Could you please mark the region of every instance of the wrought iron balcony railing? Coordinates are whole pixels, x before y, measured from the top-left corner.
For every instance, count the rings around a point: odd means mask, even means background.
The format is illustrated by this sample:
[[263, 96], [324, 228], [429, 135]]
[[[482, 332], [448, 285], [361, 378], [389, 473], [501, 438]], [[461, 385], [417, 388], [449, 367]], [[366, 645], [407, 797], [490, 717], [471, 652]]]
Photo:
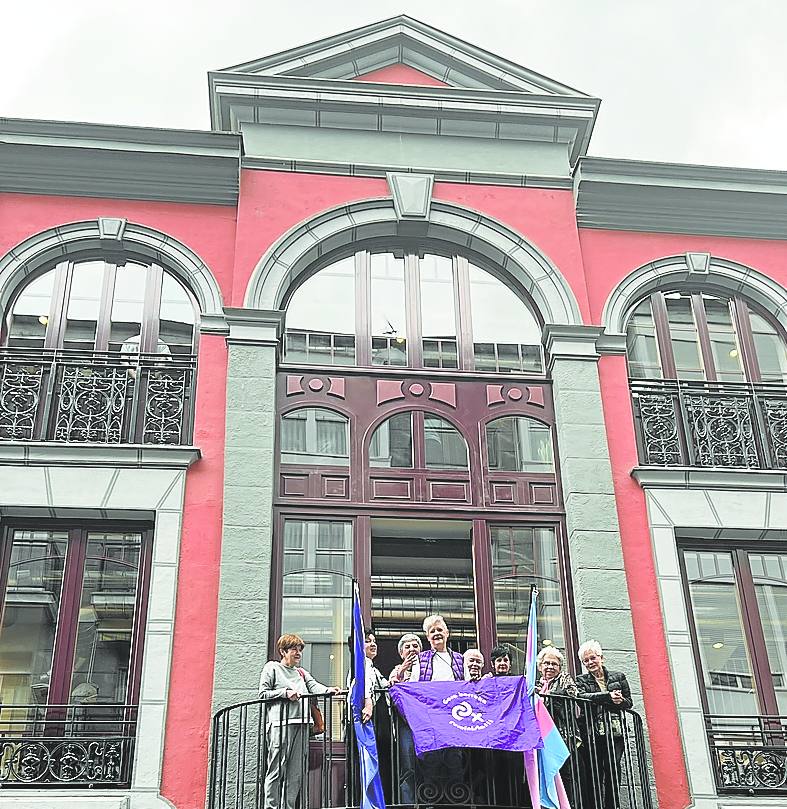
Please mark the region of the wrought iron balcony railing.
[[0, 709], [0, 786], [7, 788], [74, 787], [126, 787], [130, 784], [137, 720], [137, 707], [128, 705], [72, 704], [68, 705], [3, 705]]
[[[312, 696], [297, 703], [301, 720], [309, 716], [311, 703], [319, 707], [324, 717], [326, 732], [308, 741], [297, 724], [283, 724], [279, 710], [282, 700], [253, 701], [226, 707], [213, 716], [208, 809], [261, 809], [272, 804], [282, 809], [298, 804], [304, 809], [327, 809], [337, 807], [357, 807], [362, 803], [352, 727], [347, 724], [346, 697]], [[417, 759], [406, 741], [410, 730], [394, 710], [392, 721], [384, 722], [375, 714], [378, 755], [387, 805], [475, 807], [530, 807], [530, 800], [524, 777], [522, 753], [478, 749], [446, 750]], [[578, 809], [653, 809], [641, 717], [632, 711], [611, 711], [580, 699], [554, 697], [547, 703], [571, 754], [561, 772], [571, 806]], [[291, 767], [283, 766], [280, 750], [298, 751], [291, 753]]]
[[191, 438], [196, 356], [60, 350], [24, 350], [4, 348], [0, 350], [0, 440], [25, 441], [30, 440], [111, 444], [132, 443], [166, 445], [188, 444]]
[[786, 385], [632, 379], [630, 383], [637, 433], [640, 462], [645, 465], [772, 469], [787, 469], [787, 389]]
[[705, 719], [717, 789], [720, 794], [727, 794], [787, 796], [787, 717], [767, 717], [709, 716]]

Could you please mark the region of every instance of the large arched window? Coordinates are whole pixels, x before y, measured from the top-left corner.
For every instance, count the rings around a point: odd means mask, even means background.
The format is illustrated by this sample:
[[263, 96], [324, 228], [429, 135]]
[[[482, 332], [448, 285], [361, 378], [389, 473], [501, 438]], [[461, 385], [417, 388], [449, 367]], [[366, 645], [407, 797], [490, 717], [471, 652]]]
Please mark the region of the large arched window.
[[281, 419], [281, 462], [287, 464], [305, 464], [347, 466], [349, 462], [349, 423], [346, 417], [334, 411], [324, 408], [300, 408], [284, 415]]
[[468, 449], [464, 438], [454, 425], [439, 416], [419, 411], [397, 413], [384, 421], [373, 432], [369, 448], [369, 463], [371, 468], [414, 468], [440, 470], [466, 470], [468, 466]]
[[670, 291], [655, 293], [638, 305], [631, 315], [627, 329], [627, 346], [629, 373], [632, 378], [658, 378], [726, 382], [769, 382], [784, 383], [787, 379], [787, 343], [779, 329], [741, 297], [690, 291]]
[[521, 296], [494, 274], [455, 254], [441, 254], [404, 249], [400, 251], [365, 249], [327, 265], [309, 278], [294, 292], [288, 304], [284, 359], [290, 363], [454, 369], [509, 373], [540, 373], [543, 368], [540, 340], [541, 326]]
[[122, 259], [114, 261], [96, 259], [77, 261], [63, 261], [23, 287], [17, 294], [6, 319], [3, 343], [11, 348], [30, 349], [57, 349], [178, 355], [194, 353], [196, 338], [196, 307], [191, 296], [178, 280], [164, 271], [161, 266]]
[[554, 471], [553, 451], [551, 433], [549, 426], [534, 419], [523, 416], [506, 416], [489, 422], [486, 427], [486, 431], [488, 466], [490, 471], [523, 472], [543, 472], [550, 473]]

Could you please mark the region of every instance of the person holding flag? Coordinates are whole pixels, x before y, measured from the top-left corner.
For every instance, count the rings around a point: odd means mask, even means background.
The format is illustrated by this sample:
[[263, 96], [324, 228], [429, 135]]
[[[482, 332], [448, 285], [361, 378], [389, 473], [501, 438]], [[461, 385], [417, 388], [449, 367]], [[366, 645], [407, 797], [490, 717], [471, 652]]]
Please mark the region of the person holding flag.
[[374, 728], [364, 710], [368, 695], [366, 683], [367, 667], [364, 641], [365, 637], [357, 584], [354, 585], [352, 632], [351, 642], [352, 662], [352, 677], [349, 702], [353, 726], [357, 745], [360, 777], [360, 809], [385, 809], [386, 806], [380, 772], [379, 760]]
[[569, 756], [569, 751], [545, 705], [538, 691], [537, 686], [540, 680], [537, 663], [537, 602], [538, 590], [533, 586], [531, 593], [531, 600], [527, 633], [526, 658], [526, 669], [525, 673], [529, 694], [543, 741], [543, 748], [525, 752], [525, 769], [533, 809], [571, 809], [570, 805], [560, 774], [560, 769]]

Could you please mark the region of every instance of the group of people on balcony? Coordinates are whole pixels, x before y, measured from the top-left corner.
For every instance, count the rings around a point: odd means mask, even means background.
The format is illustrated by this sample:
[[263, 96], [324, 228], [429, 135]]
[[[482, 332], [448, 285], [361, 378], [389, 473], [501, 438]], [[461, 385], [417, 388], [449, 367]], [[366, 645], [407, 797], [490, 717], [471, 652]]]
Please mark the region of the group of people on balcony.
[[[425, 650], [419, 635], [406, 632], [398, 642], [400, 661], [386, 678], [373, 663], [378, 653], [375, 635], [368, 631], [365, 640], [366, 666], [366, 691], [361, 720], [373, 723], [378, 744], [381, 777], [389, 795], [393, 785], [391, 739], [395, 739], [398, 755], [398, 804], [416, 803], [416, 783], [423, 773], [424, 762], [416, 759], [413, 736], [406, 722], [389, 704], [385, 690], [389, 685], [411, 682], [475, 680], [512, 675], [509, 647], [498, 645], [491, 650], [491, 671], [484, 673], [485, 661], [480, 649], [469, 649], [461, 654], [448, 647], [450, 633], [442, 615], [430, 615], [422, 622], [428, 646]], [[585, 787], [570, 775], [586, 768], [595, 772], [596, 794], [603, 798], [603, 809], [617, 809], [621, 759], [624, 751], [623, 721], [619, 712], [632, 707], [631, 691], [624, 673], [606, 669], [601, 644], [591, 639], [580, 646], [577, 653], [586, 671], [574, 680], [566, 669], [563, 653], [551, 646], [541, 649], [536, 660], [541, 677], [536, 687], [541, 696], [589, 701], [588, 722], [576, 723], [577, 701], [549, 699], [557, 726], [577, 735], [568, 745], [573, 754], [581, 750], [580, 767], [563, 765], [569, 792], [577, 795]], [[265, 785], [265, 809], [295, 809], [307, 767], [309, 730], [313, 713], [300, 698], [308, 695], [335, 694], [340, 689], [321, 684], [299, 666], [305, 644], [299, 636], [289, 634], [279, 638], [277, 645], [281, 660], [265, 663], [260, 680], [260, 698], [275, 701], [267, 706], [268, 749]], [[452, 762], [442, 761], [452, 751], [438, 751], [428, 755], [450, 768]], [[583, 806], [590, 805], [586, 797], [580, 801]], [[521, 771], [521, 754], [516, 758]], [[395, 733], [390, 732], [392, 717]]]

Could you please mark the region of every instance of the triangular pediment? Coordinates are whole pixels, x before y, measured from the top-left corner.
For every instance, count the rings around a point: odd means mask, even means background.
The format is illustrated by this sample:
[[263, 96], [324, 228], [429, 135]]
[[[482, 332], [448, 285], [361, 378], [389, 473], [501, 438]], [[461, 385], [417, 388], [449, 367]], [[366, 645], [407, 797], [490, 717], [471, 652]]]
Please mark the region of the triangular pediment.
[[401, 84], [426, 84], [425, 80], [418, 82], [411, 80], [418, 74], [444, 86], [463, 89], [515, 91], [539, 95], [585, 97], [584, 93], [497, 56], [405, 15], [392, 18], [259, 59], [223, 69], [220, 73], [232, 72], [263, 77], [282, 77], [345, 80], [363, 78], [367, 81], [377, 73], [381, 82], [390, 83], [384, 76], [394, 76], [393, 66], [401, 66], [400, 71], [406, 79], [408, 67], [413, 73]]

